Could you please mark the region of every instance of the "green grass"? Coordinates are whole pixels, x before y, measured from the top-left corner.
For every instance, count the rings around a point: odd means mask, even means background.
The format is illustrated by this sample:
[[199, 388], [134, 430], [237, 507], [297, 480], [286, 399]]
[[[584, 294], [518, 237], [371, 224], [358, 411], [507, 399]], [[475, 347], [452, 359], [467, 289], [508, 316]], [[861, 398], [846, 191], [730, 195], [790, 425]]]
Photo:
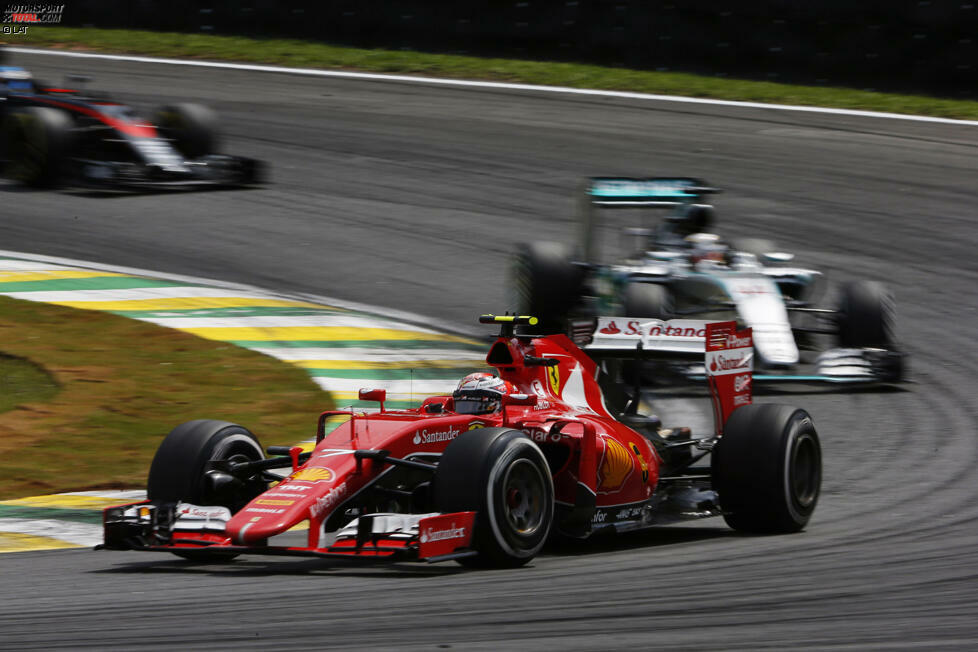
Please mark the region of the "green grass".
[[288, 445], [313, 436], [319, 412], [332, 406], [329, 396], [318, 388], [303, 370], [245, 349], [103, 312], [85, 311], [0, 297], [0, 341], [7, 356], [0, 359], [0, 381], [7, 404], [0, 407], [0, 460], [0, 499], [75, 490], [143, 487], [153, 454], [164, 435], [178, 423], [195, 418], [215, 418], [235, 422], [250, 428], [265, 445]]
[[25, 359], [0, 353], [0, 414], [9, 411], [21, 404], [44, 402], [54, 397], [60, 391], [60, 387], [53, 377], [37, 364]]
[[721, 78], [669, 72], [655, 72], [570, 63], [513, 60], [403, 51], [357, 49], [307, 41], [139, 31], [49, 27], [31, 27], [28, 35], [8, 37], [8, 43], [17, 45], [91, 50], [159, 56], [266, 63], [288, 66], [368, 71], [454, 78], [476, 79], [674, 95], [731, 100], [857, 109], [964, 119], [978, 119], [978, 102], [824, 87], [814, 87]]

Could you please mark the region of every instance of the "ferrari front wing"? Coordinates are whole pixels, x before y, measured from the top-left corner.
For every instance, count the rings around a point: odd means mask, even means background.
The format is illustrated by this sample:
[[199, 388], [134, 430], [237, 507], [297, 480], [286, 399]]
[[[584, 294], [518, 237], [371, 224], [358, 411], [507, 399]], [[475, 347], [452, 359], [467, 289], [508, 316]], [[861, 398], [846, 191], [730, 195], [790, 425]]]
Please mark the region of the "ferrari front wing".
[[319, 546], [234, 545], [223, 529], [231, 516], [230, 510], [221, 506], [199, 506], [186, 503], [144, 502], [106, 508], [103, 513], [104, 541], [97, 549], [158, 551], [176, 553], [218, 555], [252, 554], [397, 561], [425, 561], [431, 563], [474, 556], [478, 554], [471, 546], [476, 512], [413, 514], [382, 513], [363, 515], [335, 533], [332, 542]]

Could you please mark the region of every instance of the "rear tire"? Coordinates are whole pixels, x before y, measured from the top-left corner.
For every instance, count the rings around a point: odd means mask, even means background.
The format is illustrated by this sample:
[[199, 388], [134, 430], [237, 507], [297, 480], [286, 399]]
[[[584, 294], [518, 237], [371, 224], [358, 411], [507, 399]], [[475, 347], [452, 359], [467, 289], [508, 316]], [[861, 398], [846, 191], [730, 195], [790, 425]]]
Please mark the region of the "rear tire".
[[186, 103], [163, 106], [156, 115], [156, 124], [162, 137], [172, 140], [172, 146], [187, 159], [196, 159], [216, 152], [219, 144], [219, 121], [216, 113], [209, 108], [201, 105]]
[[804, 410], [783, 405], [762, 404], [743, 406], [732, 413], [712, 454], [713, 483], [726, 521], [735, 530], [754, 533], [794, 533], [804, 528], [814, 511], [820, 490], [822, 468], [820, 443], [811, 418]]
[[888, 349], [894, 349], [895, 306], [892, 295], [883, 284], [871, 281], [854, 281], [843, 286], [838, 308], [838, 336], [840, 347], [862, 347]]
[[440, 460], [432, 483], [435, 506], [440, 512], [477, 511], [473, 535], [473, 546], [480, 554], [476, 557], [459, 560], [462, 565], [484, 567], [516, 567], [527, 563], [543, 548], [552, 527], [554, 510], [554, 490], [549, 468], [542, 452], [523, 432], [503, 428], [486, 428], [464, 432], [449, 444]]
[[[170, 432], [160, 445], [151, 464], [147, 485], [147, 496], [150, 500], [166, 502], [186, 502], [200, 506], [219, 505], [229, 508], [234, 513], [263, 491], [268, 486], [257, 477], [242, 483], [232, 494], [215, 495], [207, 485], [205, 473], [211, 460], [253, 461], [264, 459], [264, 453], [258, 440], [250, 431], [236, 424], [213, 420], [195, 420], [179, 425]], [[214, 560], [228, 560], [237, 555], [222, 553], [209, 553], [205, 550], [173, 553], [178, 556], [195, 561]]]
[[25, 107], [8, 114], [3, 121], [3, 147], [6, 160], [5, 175], [23, 184], [38, 187], [51, 187], [60, 184], [67, 171], [67, 161], [70, 150], [73, 123], [70, 116], [62, 111], [46, 107]]
[[510, 288], [513, 293], [513, 307], [518, 314], [535, 316], [540, 320], [538, 325], [529, 331], [544, 334], [565, 332], [570, 311], [580, 298], [583, 275], [582, 269], [573, 263], [570, 249], [560, 243], [546, 242], [535, 242], [521, 246], [514, 258], [511, 270]]

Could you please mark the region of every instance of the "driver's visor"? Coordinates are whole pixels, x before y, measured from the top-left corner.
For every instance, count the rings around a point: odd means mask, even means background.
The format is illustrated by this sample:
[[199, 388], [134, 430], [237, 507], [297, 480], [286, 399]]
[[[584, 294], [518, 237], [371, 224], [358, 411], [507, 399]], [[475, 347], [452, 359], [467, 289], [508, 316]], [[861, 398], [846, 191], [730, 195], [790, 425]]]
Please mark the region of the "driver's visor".
[[484, 414], [496, 411], [499, 406], [499, 398], [492, 399], [483, 397], [483, 398], [454, 398], [455, 412], [461, 414]]

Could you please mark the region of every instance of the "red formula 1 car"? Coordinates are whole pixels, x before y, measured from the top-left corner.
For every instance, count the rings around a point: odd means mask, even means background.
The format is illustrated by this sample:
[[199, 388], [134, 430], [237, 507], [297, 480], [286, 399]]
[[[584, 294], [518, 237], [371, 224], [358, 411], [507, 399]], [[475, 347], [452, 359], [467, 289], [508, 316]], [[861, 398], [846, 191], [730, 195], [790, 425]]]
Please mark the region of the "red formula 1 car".
[[[437, 561], [454, 559], [468, 565], [519, 566], [534, 558], [551, 535], [584, 538], [604, 529], [629, 530], [688, 519], [722, 515], [734, 529], [753, 532], [796, 532], [806, 525], [815, 508], [821, 480], [821, 450], [812, 420], [804, 410], [778, 405], [751, 405], [751, 332], [736, 332], [734, 322], [707, 325], [707, 364], [718, 433], [694, 439], [686, 428], [662, 429], [657, 419], [637, 413], [638, 400], [607, 372], [616, 366], [611, 360], [597, 364], [564, 335], [526, 336], [514, 334], [517, 324], [534, 324], [534, 318], [484, 316], [481, 321], [501, 323], [501, 331], [485, 361], [499, 372], [467, 375], [453, 395], [427, 398], [417, 410], [386, 410], [384, 390], [361, 390], [362, 399], [379, 401], [379, 412], [327, 411], [319, 417], [315, 449], [270, 448], [268, 459], [252, 432], [228, 422], [197, 420], [178, 426], [163, 441], [150, 467], [147, 501], [104, 510], [104, 549], [168, 551], [184, 557], [219, 559], [243, 553]], [[274, 538], [301, 524], [309, 525], [305, 545], [277, 544]], [[339, 415], [347, 420], [327, 434], [329, 421]], [[710, 465], [696, 464], [712, 452]]]

